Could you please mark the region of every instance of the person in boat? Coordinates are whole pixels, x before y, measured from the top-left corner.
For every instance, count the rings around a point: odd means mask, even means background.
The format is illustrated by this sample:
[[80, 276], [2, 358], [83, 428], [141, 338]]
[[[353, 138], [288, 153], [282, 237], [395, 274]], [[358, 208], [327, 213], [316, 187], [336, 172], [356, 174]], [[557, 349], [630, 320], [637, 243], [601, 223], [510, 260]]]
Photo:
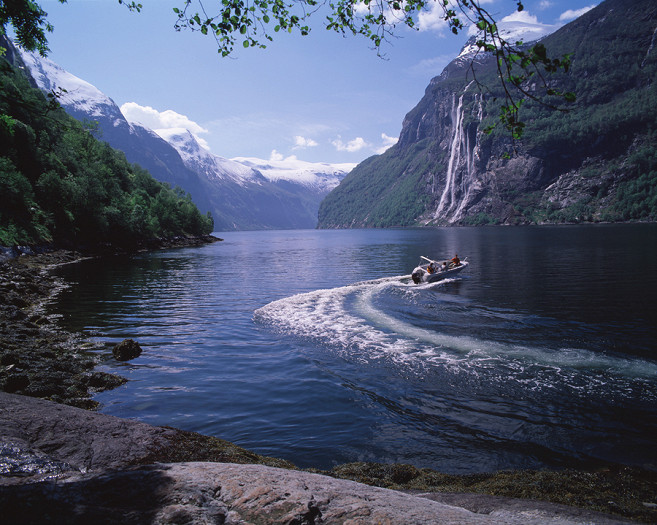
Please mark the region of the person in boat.
[[447, 266], [447, 262], [445, 261], [443, 261], [440, 271], [443, 272], [447, 270], [448, 269]]
[[455, 253], [455, 257], [450, 260], [452, 261], [450, 261], [454, 267], [456, 267], [460, 265], [460, 260], [457, 253], [456, 255]]
[[428, 274], [432, 274], [436, 272], [436, 268], [434, 262], [432, 262], [428, 265], [427, 270]]

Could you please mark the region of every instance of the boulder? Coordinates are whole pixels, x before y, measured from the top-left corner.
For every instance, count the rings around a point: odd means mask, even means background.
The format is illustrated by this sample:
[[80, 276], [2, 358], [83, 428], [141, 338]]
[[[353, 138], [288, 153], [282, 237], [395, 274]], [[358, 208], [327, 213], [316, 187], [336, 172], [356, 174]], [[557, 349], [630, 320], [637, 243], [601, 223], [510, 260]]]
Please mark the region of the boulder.
[[113, 354], [116, 360], [121, 361], [127, 361], [135, 358], [142, 354], [142, 350], [139, 344], [135, 341], [131, 339], [125, 339], [113, 348]]

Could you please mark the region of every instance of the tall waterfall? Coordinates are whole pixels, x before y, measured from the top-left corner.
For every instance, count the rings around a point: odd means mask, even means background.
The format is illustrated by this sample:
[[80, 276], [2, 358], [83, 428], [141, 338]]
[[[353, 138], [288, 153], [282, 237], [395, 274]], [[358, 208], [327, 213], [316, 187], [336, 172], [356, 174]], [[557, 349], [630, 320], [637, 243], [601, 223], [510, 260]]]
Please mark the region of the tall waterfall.
[[[445, 184], [441, 196], [434, 214], [434, 220], [445, 220], [451, 222], [458, 219], [468, 203], [473, 175], [475, 171], [474, 163], [478, 153], [478, 134], [474, 140], [473, 144], [463, 122], [464, 118], [463, 100], [466, 92], [472, 81], [457, 99], [455, 93], [452, 98], [452, 109], [451, 113], [452, 129], [449, 157], [445, 179]], [[483, 106], [480, 95], [475, 95], [474, 99], [477, 113], [476, 118], [480, 123], [483, 113]]]

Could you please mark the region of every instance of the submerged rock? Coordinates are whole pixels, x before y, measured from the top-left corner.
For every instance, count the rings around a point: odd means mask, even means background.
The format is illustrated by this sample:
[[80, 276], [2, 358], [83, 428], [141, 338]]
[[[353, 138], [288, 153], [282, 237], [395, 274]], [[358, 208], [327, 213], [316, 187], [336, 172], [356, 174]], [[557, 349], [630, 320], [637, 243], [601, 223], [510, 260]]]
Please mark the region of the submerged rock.
[[135, 358], [142, 354], [142, 350], [139, 344], [135, 341], [131, 339], [125, 339], [113, 348], [113, 354], [116, 360], [121, 361], [127, 361]]

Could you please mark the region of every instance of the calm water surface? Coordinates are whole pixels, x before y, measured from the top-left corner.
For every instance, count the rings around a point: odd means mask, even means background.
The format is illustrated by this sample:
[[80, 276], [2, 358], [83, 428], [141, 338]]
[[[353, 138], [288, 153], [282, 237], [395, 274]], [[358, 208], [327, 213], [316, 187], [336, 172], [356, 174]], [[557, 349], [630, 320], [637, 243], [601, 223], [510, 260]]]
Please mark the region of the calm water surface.
[[[453, 473], [488, 471], [506, 468], [575, 467], [607, 461], [657, 468], [657, 308], [657, 225], [586, 226], [412, 230], [288, 231], [218, 233], [225, 241], [209, 246], [87, 262], [60, 270], [73, 285], [61, 295], [57, 308], [66, 324], [107, 343], [103, 368], [129, 378], [127, 385], [96, 396], [104, 413], [187, 429], [227, 439], [259, 453], [288, 459], [300, 466], [328, 467], [347, 461], [403, 462]], [[408, 278], [420, 255], [450, 258], [456, 252], [472, 264], [459, 278], [431, 285], [413, 285]], [[129, 336], [139, 341], [145, 352], [135, 361], [120, 364], [111, 358], [111, 345]]]

